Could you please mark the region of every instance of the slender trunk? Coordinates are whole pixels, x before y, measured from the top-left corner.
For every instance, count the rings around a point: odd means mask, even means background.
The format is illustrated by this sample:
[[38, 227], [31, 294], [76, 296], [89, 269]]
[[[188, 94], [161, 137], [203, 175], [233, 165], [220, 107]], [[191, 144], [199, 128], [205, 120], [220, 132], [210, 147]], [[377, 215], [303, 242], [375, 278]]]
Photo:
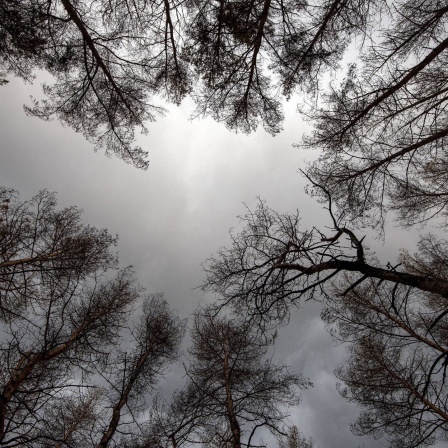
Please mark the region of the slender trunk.
[[8, 409], [8, 405], [12, 398], [17, 392], [22, 384], [27, 380], [37, 364], [48, 362], [64, 353], [72, 347], [81, 336], [85, 333], [92, 322], [100, 318], [107, 313], [107, 308], [102, 308], [97, 314], [91, 317], [91, 319], [73, 331], [73, 332], [65, 343], [57, 345], [55, 348], [43, 351], [39, 353], [26, 353], [17, 364], [11, 376], [3, 388], [0, 398], [0, 442], [5, 438], [5, 422]]
[[6, 383], [0, 396], [0, 443], [5, 438], [5, 424], [8, 405], [14, 395], [22, 384], [28, 377], [34, 368], [36, 364], [42, 360], [42, 355], [36, 354], [27, 354], [19, 361], [12, 374], [8, 382]]
[[226, 402], [227, 414], [229, 422], [232, 435], [232, 444], [233, 448], [241, 448], [241, 432], [240, 428], [235, 412], [230, 383], [230, 375], [228, 361], [228, 353], [226, 353], [224, 359], [224, 375], [226, 398]]
[[[118, 401], [112, 409], [112, 416], [108, 426], [96, 448], [106, 448], [117, 430], [121, 417], [121, 410], [127, 403], [131, 392], [134, 385], [142, 371], [143, 368], [148, 358], [151, 354], [153, 350], [153, 344], [148, 344], [147, 348], [140, 356], [135, 366], [134, 370], [131, 374], [127, 383], [123, 387]], [[125, 376], [126, 372], [123, 373]]]

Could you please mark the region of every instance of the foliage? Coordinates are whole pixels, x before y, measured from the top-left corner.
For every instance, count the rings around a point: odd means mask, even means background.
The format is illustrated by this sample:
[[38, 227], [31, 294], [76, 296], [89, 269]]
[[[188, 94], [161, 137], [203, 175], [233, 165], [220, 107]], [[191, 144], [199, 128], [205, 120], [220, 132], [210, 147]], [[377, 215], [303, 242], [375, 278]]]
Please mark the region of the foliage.
[[[80, 211], [74, 207], [56, 211], [55, 195], [44, 191], [29, 201], [22, 202], [15, 191], [3, 189], [0, 216], [1, 260], [0, 264], [1, 296], [0, 391], [0, 445], [11, 447], [105, 447], [118, 443], [124, 430], [129, 434], [139, 434], [137, 417], [148, 393], [153, 391], [166, 366], [176, 358], [184, 327], [181, 321], [173, 316], [161, 295], [145, 296], [133, 280], [131, 271], [127, 269], [113, 273], [117, 260], [111, 249], [116, 240], [107, 233], [83, 224]], [[140, 305], [139, 322], [132, 324], [130, 319]]]
[[314, 448], [314, 443], [311, 439], [307, 439], [301, 435], [297, 427], [294, 424], [290, 429], [287, 435], [280, 439], [279, 444], [279, 448]]
[[445, 440], [448, 417], [446, 405], [447, 391], [445, 382], [447, 350], [445, 344], [448, 311], [447, 242], [430, 235], [421, 238], [418, 254], [412, 255], [403, 250], [398, 265], [382, 265], [365, 249], [363, 239], [344, 225], [342, 217], [333, 213], [330, 195], [326, 192], [333, 226], [331, 230], [301, 230], [299, 215], [280, 215], [261, 202], [255, 212], [248, 212], [243, 219], [246, 224], [241, 232], [233, 236], [233, 244], [206, 263], [207, 278], [203, 288], [221, 295], [220, 301], [215, 307], [215, 312], [229, 306], [236, 314], [244, 313], [265, 332], [288, 320], [291, 307], [299, 305], [302, 298], [324, 300], [326, 307], [323, 315], [335, 337], [350, 344], [350, 357], [346, 366], [336, 373], [346, 386], [341, 388], [342, 395], [351, 401], [361, 404], [364, 410], [354, 428], [355, 434], [380, 436], [385, 435], [392, 447], [419, 446]]
[[275, 365], [271, 359], [266, 359], [268, 344], [261, 338], [255, 328], [240, 320], [210, 315], [206, 310], [196, 316], [192, 334], [191, 362], [187, 372], [188, 379], [186, 387], [177, 393], [171, 403], [160, 403], [157, 411], [153, 416], [152, 433], [156, 432], [164, 445], [176, 447], [198, 443], [222, 447], [261, 446], [254, 441], [258, 429], [265, 427], [275, 434], [285, 434], [285, 420], [288, 406], [299, 404], [298, 390], [309, 387], [311, 383], [301, 375], [289, 373], [285, 366]]
[[312, 2], [267, 0], [262, 1], [224, 0], [213, 2], [159, 0], [155, 2], [138, 1], [2, 0], [0, 4], [0, 24], [2, 72], [16, 74], [30, 81], [36, 68], [44, 69], [53, 76], [55, 82], [44, 87], [45, 99], [27, 108], [28, 113], [48, 119], [54, 116], [83, 134], [98, 147], [140, 168], [147, 168], [146, 152], [133, 145], [136, 127], [146, 131], [145, 124], [164, 112], [154, 98], [162, 96], [177, 104], [190, 92], [197, 103], [196, 116], [210, 115], [234, 131], [252, 132], [261, 122], [269, 134], [280, 132], [283, 115], [279, 92], [288, 98], [298, 89], [316, 93], [322, 73], [337, 68], [339, 61], [353, 36], [368, 33], [374, 22], [375, 13], [386, 9], [386, 4], [377, 0], [316, 0]]

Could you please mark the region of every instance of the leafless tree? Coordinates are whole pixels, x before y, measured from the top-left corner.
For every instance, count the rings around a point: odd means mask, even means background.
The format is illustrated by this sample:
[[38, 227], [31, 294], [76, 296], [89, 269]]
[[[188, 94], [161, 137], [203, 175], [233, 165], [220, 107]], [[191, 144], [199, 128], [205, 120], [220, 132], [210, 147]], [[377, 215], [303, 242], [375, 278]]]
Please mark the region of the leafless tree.
[[[0, 446], [33, 448], [64, 447], [82, 448], [116, 446], [120, 438], [139, 437], [139, 419], [143, 404], [167, 366], [175, 358], [184, 330], [184, 324], [171, 313], [161, 294], [144, 297], [142, 289], [132, 280], [132, 273], [128, 268], [114, 274], [116, 259], [109, 247], [116, 241], [105, 232], [82, 224], [79, 210], [72, 208], [56, 211], [54, 195], [42, 192], [30, 201], [21, 203], [15, 193], [3, 189], [0, 235], [3, 261], [0, 265], [2, 283], [2, 311], [0, 354]], [[131, 316], [140, 321], [133, 326], [129, 322]], [[136, 310], [143, 301], [140, 314]]]
[[206, 392], [197, 388], [194, 383], [188, 382], [184, 388], [176, 391], [170, 401], [160, 396], [156, 396], [153, 402], [151, 410], [150, 417], [146, 430], [146, 438], [148, 445], [154, 440], [158, 446], [177, 448], [186, 445], [186, 446], [200, 444], [213, 438], [207, 435], [214, 430], [209, 421], [209, 415], [206, 409], [200, 405], [203, 396]]
[[334, 215], [331, 206], [331, 197], [327, 195], [333, 229], [324, 231], [318, 229], [300, 230], [298, 215], [281, 215], [271, 211], [262, 201], [254, 213], [248, 213], [244, 218], [246, 225], [241, 233], [233, 236], [233, 246], [228, 250], [224, 249], [205, 265], [208, 275], [205, 287], [222, 295], [222, 300], [217, 307], [229, 306], [241, 313], [242, 309], [265, 330], [288, 320], [290, 309], [302, 298], [324, 300], [326, 307], [323, 316], [338, 339], [351, 344], [351, 356], [347, 365], [337, 373], [346, 386], [341, 391], [346, 398], [361, 405], [364, 409], [354, 429], [356, 434], [386, 435], [393, 447], [429, 445], [438, 440], [446, 440], [448, 395], [445, 382], [448, 352], [446, 347], [448, 280], [448, 243], [430, 234], [421, 238], [416, 255], [403, 250], [397, 264], [383, 266], [365, 249], [363, 238], [359, 238]]
[[[314, 298], [316, 292], [320, 293], [331, 290], [331, 281], [341, 272], [354, 272], [360, 275], [353, 284], [353, 288], [368, 278], [409, 286], [448, 298], [448, 282], [446, 278], [437, 275], [438, 270], [422, 272], [408, 264], [401, 267], [390, 264], [382, 266], [365, 251], [363, 238], [360, 238], [331, 214], [333, 230], [313, 228], [309, 230], [300, 228], [300, 218], [298, 213], [281, 215], [268, 208], [264, 202], [260, 202], [254, 213], [250, 211], [242, 218], [245, 223], [244, 229], [238, 235], [232, 235], [233, 243], [231, 249], [222, 249], [215, 258], [211, 259], [204, 265], [207, 275], [203, 288], [221, 295], [220, 307], [230, 305], [234, 310], [243, 309], [253, 318], [266, 325], [287, 321], [290, 309], [301, 297]], [[445, 242], [436, 240], [434, 236], [421, 240], [421, 247], [425, 248], [416, 259], [429, 257], [439, 269], [444, 259]], [[427, 243], [432, 240], [432, 250]]]
[[104, 417], [104, 409], [102, 409], [102, 398], [104, 390], [100, 388], [90, 388], [86, 390], [79, 390], [72, 394], [64, 396], [62, 399], [53, 401], [51, 406], [46, 406], [43, 414], [40, 420], [39, 429], [40, 434], [39, 438], [29, 445], [35, 448], [89, 447], [94, 446], [94, 441], [98, 436], [100, 423]]
[[[284, 420], [287, 415], [287, 407], [299, 403], [298, 389], [310, 387], [311, 383], [301, 375], [289, 373], [285, 367], [276, 365], [270, 359], [266, 359], [268, 347], [255, 329], [242, 321], [212, 315], [205, 311], [196, 316], [192, 333], [191, 363], [187, 370], [188, 382], [186, 391], [177, 396], [183, 403], [182, 411], [188, 413], [177, 419], [180, 431], [176, 432], [174, 426], [166, 441], [167, 446], [177, 447], [195, 440], [200, 440], [208, 446], [231, 446], [235, 448], [257, 446], [255, 441], [257, 430], [263, 426], [275, 434], [284, 434]], [[196, 421], [192, 427], [193, 435], [179, 437], [183, 428], [187, 428], [188, 422], [186, 417], [195, 417]], [[183, 400], [187, 396], [193, 398], [187, 403]]]
[[46, 300], [47, 287], [53, 288], [56, 282], [61, 290], [65, 288], [69, 291], [76, 287], [77, 283], [96, 272], [100, 272], [116, 266], [116, 256], [112, 249], [117, 240], [104, 230], [99, 230], [84, 224], [81, 219], [81, 211], [74, 206], [60, 210], [55, 209], [56, 202], [55, 194], [43, 191], [28, 201], [21, 201], [16, 191], [0, 188], [0, 307], [2, 319], [10, 318], [29, 304], [30, 299], [36, 302], [41, 299]]

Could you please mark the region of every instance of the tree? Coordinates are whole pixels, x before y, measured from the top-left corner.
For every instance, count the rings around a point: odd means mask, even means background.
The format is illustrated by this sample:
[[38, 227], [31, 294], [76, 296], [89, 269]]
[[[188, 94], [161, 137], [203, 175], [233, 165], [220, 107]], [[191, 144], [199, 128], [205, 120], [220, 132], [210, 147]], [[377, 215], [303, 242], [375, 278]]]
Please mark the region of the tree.
[[[300, 230], [300, 214], [278, 214], [261, 201], [255, 212], [250, 211], [241, 219], [246, 223], [241, 233], [232, 236], [233, 243], [231, 249], [222, 249], [217, 257], [209, 259], [205, 266], [207, 277], [203, 289], [221, 294], [220, 306], [229, 305], [235, 309], [245, 309], [252, 318], [258, 319], [261, 324], [278, 323], [288, 319], [290, 306], [302, 297], [313, 298], [316, 292], [322, 292], [340, 272], [354, 272], [361, 275], [353, 284], [353, 288], [368, 278], [409, 286], [448, 298], [448, 281], [442, 276], [437, 276], [437, 270], [431, 272], [428, 266], [424, 272], [412, 268], [409, 264], [405, 270], [389, 264], [384, 267], [378, 266], [378, 262], [364, 250], [363, 238], [357, 237], [355, 233], [341, 223], [342, 218], [335, 218], [330, 208], [333, 226], [331, 235], [315, 227], [310, 230]], [[418, 257], [423, 259], [430, 266], [440, 264], [444, 256], [444, 243], [429, 237], [421, 241], [422, 252]], [[433, 241], [431, 245], [424, 244], [429, 241]]]
[[446, 267], [448, 256], [447, 242], [429, 234], [422, 238], [415, 256], [403, 250], [398, 265], [378, 266], [378, 261], [365, 250], [363, 240], [333, 215], [329, 194], [332, 234], [315, 228], [301, 231], [299, 215], [277, 214], [261, 202], [254, 213], [249, 212], [244, 218], [246, 225], [240, 234], [234, 235], [231, 249], [224, 249], [205, 265], [207, 276], [204, 288], [220, 294], [222, 298], [216, 307], [220, 309], [228, 306], [259, 324], [264, 331], [288, 321], [291, 307], [299, 304], [301, 298], [325, 300], [328, 308], [324, 315], [329, 324], [339, 329], [334, 334], [340, 339], [351, 344], [351, 355], [348, 365], [339, 371], [338, 376], [347, 385], [342, 394], [350, 400], [360, 404], [365, 410], [355, 426], [356, 434], [388, 435], [392, 446], [418, 446], [446, 439], [447, 417], [446, 401], [447, 393], [445, 382], [447, 349], [444, 342], [446, 337], [448, 285]]
[[[155, 397], [152, 407], [148, 426], [146, 430], [145, 442], [149, 447], [153, 441], [157, 447], [158, 446], [177, 448], [186, 445], [193, 445], [203, 442], [204, 437], [200, 437], [203, 431], [206, 435], [214, 429], [210, 428], [209, 419], [209, 415], [206, 408], [200, 406], [201, 398], [205, 392], [197, 388], [195, 384], [191, 382], [187, 382], [186, 386], [182, 389], [176, 391], [170, 401], [160, 396]], [[206, 442], [211, 438], [206, 436]]]
[[3, 70], [30, 79], [34, 68], [46, 69], [54, 78], [56, 82], [43, 88], [47, 98], [41, 102], [34, 101], [34, 107], [27, 107], [28, 113], [47, 119], [56, 116], [109, 154], [113, 153], [127, 162], [144, 169], [148, 166], [145, 153], [140, 147], [133, 147], [135, 128], [139, 127], [146, 133], [145, 124], [164, 112], [162, 107], [152, 104], [152, 97], [156, 92], [179, 104], [190, 88], [190, 77], [188, 69], [178, 56], [178, 25], [181, 18], [177, 13], [176, 3], [171, 4], [165, 0], [149, 3], [144, 1], [134, 2], [111, 1], [87, 2], [36, 0], [3, 0], [0, 4], [0, 34], [3, 38], [0, 48]]
[[288, 435], [279, 440], [279, 448], [314, 448], [314, 443], [311, 439], [307, 439], [301, 435], [297, 427], [294, 424], [289, 430]]
[[[287, 414], [286, 407], [298, 404], [299, 400], [298, 389], [307, 388], [312, 384], [301, 375], [289, 373], [284, 366], [275, 365], [272, 360], [265, 358], [268, 348], [254, 328], [241, 321], [215, 316], [205, 311], [196, 316], [192, 333], [191, 364], [187, 371], [188, 381], [185, 391], [176, 395], [177, 404], [170, 409], [181, 410], [182, 418], [177, 418], [178, 428], [172, 426], [172, 420], [168, 420], [168, 424], [161, 423], [162, 431], [165, 435], [167, 446], [177, 447], [195, 440], [201, 440], [209, 446], [231, 446], [235, 448], [256, 446], [254, 440], [258, 429], [264, 427], [274, 434], [284, 434], [284, 420]], [[194, 433], [185, 438], [181, 431], [189, 425], [185, 416], [194, 417], [195, 421], [191, 428]]]
[[40, 439], [30, 446], [43, 448], [56, 447], [54, 448], [92, 446], [92, 438], [97, 434], [99, 423], [103, 417], [104, 411], [100, 410], [101, 404], [101, 400], [104, 390], [100, 388], [84, 390], [69, 396], [65, 396], [63, 400], [59, 400], [46, 407], [40, 422]]
[[325, 95], [322, 104], [308, 112], [314, 124], [313, 134], [305, 140], [305, 146], [320, 149], [320, 156], [307, 171], [312, 180], [333, 192], [333, 199], [341, 210], [345, 210], [351, 219], [368, 226], [384, 226], [386, 210], [395, 211], [400, 222], [407, 226], [424, 221], [438, 215], [446, 223], [446, 155], [444, 149], [448, 132], [446, 126], [446, 63], [448, 43], [445, 28], [448, 9], [446, 4], [430, 1], [406, 2], [397, 3], [390, 11], [390, 25], [379, 31], [378, 43], [370, 46], [362, 55], [361, 67], [351, 66], [344, 81]]
[[[144, 297], [142, 289], [135, 284], [129, 268], [113, 274], [110, 269], [118, 262], [109, 250], [116, 240], [105, 232], [82, 224], [79, 210], [71, 208], [56, 212], [54, 195], [42, 192], [30, 201], [20, 202], [17, 194], [3, 189], [2, 216], [0, 231], [2, 242], [2, 261], [0, 268], [2, 283], [2, 310], [0, 325], [3, 336], [0, 345], [0, 446], [49, 447], [106, 447], [117, 441], [126, 426], [126, 433], [140, 435], [136, 422], [139, 406], [152, 391], [165, 368], [176, 356], [183, 333], [183, 323], [171, 313], [161, 294]], [[143, 303], [138, 325], [131, 325], [128, 320], [138, 307], [138, 302]], [[119, 348], [121, 344], [127, 346], [126, 350]]]
[[267, 131], [273, 134], [280, 132], [283, 115], [279, 95], [274, 92], [280, 90], [288, 99], [296, 89], [317, 92], [319, 78], [325, 70], [335, 68], [349, 42], [351, 35], [366, 32], [370, 18], [381, 3], [373, 1], [319, 1], [311, 2], [266, 0], [262, 1], [234, 1], [222, 0], [218, 2], [191, 2], [188, 9], [190, 22], [186, 33], [188, 37], [185, 47], [186, 56], [201, 76], [202, 84], [200, 90], [193, 93], [198, 105], [196, 115], [210, 115], [216, 120], [224, 122], [229, 129], [250, 132], [261, 122]]
[[316, 92], [319, 78], [325, 70], [335, 69], [353, 35], [368, 33], [375, 13], [386, 8], [384, 2], [363, 0], [317, 0], [313, 2], [266, 0], [262, 1], [226, 0], [215, 2], [183, 2], [163, 0], [149, 3], [142, 0], [133, 2], [121, 1], [19, 0], [1, 0], [0, 5], [0, 51], [3, 74], [12, 73], [31, 81], [34, 68], [44, 69], [54, 77], [54, 84], [44, 86], [46, 99], [27, 108], [29, 113], [47, 119], [56, 116], [101, 148], [140, 168], [147, 169], [146, 151], [132, 146], [136, 127], [145, 130], [145, 124], [164, 112], [163, 108], [152, 103], [155, 96], [163, 96], [177, 104], [197, 86], [192, 96], [197, 100], [196, 116], [210, 115], [233, 130], [252, 131], [261, 123], [272, 134], [279, 133], [283, 116], [279, 92], [289, 98], [296, 89]]
[[116, 239], [104, 230], [99, 230], [84, 224], [81, 219], [81, 211], [74, 206], [59, 211], [55, 209], [56, 203], [55, 194], [44, 190], [29, 201], [21, 201], [17, 192], [9, 189], [0, 188], [0, 310], [2, 319], [6, 319], [28, 306], [31, 298], [36, 302], [47, 298], [46, 286], [58, 284], [59, 288], [69, 290], [76, 288], [76, 284], [97, 272], [105, 271], [116, 267], [117, 261], [116, 256], [111, 249], [116, 243]]
[[[392, 447], [414, 447], [431, 445], [437, 441], [448, 441], [448, 427], [447, 388], [445, 382], [447, 363], [446, 337], [448, 328], [448, 307], [445, 298], [401, 285], [392, 285], [385, 282], [379, 283], [370, 279], [345, 294], [340, 292], [354, 280], [347, 276], [336, 289], [337, 296], [327, 298], [323, 317], [331, 327], [335, 337], [350, 343], [350, 357], [343, 368], [338, 369], [337, 374], [344, 384], [340, 391], [345, 398], [361, 405], [363, 409], [353, 428], [356, 435], [386, 436]], [[446, 267], [442, 273], [446, 279]]]
[[[176, 359], [178, 355], [178, 349], [183, 336], [184, 326], [181, 321], [173, 316], [163, 296], [159, 294], [144, 302], [139, 324], [131, 331], [134, 341], [134, 347], [132, 351], [120, 351], [112, 362], [109, 362], [108, 374], [103, 376], [111, 386], [107, 398], [111, 402], [112, 414], [109, 423], [96, 448], [106, 448], [117, 431], [125, 406], [132, 418], [135, 419], [134, 414], [139, 405], [145, 404], [144, 398], [147, 393], [153, 389], [158, 379], [164, 372], [168, 364]], [[126, 340], [126, 345], [130, 344]]]

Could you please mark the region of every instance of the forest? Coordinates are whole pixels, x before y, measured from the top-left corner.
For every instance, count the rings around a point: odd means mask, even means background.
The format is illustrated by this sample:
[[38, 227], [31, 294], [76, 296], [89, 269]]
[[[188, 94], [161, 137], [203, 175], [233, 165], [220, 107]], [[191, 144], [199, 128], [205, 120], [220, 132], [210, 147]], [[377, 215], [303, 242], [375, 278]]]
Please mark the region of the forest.
[[[314, 336], [300, 315], [325, 328], [346, 354], [339, 358], [332, 387], [351, 407], [352, 446], [403, 448], [443, 446], [448, 442], [448, 345], [448, 243], [444, 238], [448, 215], [447, 92], [448, 5], [438, 0], [313, 0], [189, 0], [185, 2], [165, 0], [0, 0], [0, 93], [14, 86], [2, 107], [2, 156], [0, 205], [0, 447], [240, 448], [244, 447], [321, 448], [343, 446], [336, 433], [324, 437], [312, 432], [329, 417], [340, 431], [338, 416], [326, 410], [319, 425], [299, 416], [306, 397], [318, 397], [322, 384], [315, 366], [328, 351], [313, 351], [304, 362], [289, 362]], [[24, 111], [48, 124], [41, 136], [30, 134], [28, 153], [10, 138], [20, 91], [18, 79], [34, 89]], [[230, 204], [241, 185], [232, 176], [240, 176], [255, 189], [262, 176], [268, 197], [249, 203], [236, 222]], [[301, 117], [294, 134], [295, 152], [271, 151], [270, 134], [283, 144], [291, 101], [296, 103]], [[188, 142], [176, 111], [187, 108], [191, 119], [206, 122]], [[298, 168], [304, 194], [280, 184], [290, 167]], [[255, 149], [244, 159], [245, 141], [238, 134], [254, 134]], [[287, 201], [287, 212], [271, 209], [269, 194]], [[113, 231], [106, 230], [100, 217], [107, 210], [114, 210]], [[171, 134], [178, 147], [161, 150], [162, 134]], [[67, 183], [75, 191], [58, 205], [57, 194]], [[202, 254], [200, 281], [191, 278], [197, 254]], [[168, 292], [151, 292], [158, 277], [166, 278]], [[171, 106], [172, 128], [156, 128]], [[77, 202], [88, 205], [90, 195], [97, 212], [84, 215]], [[126, 230], [125, 249], [115, 234], [116, 223]], [[286, 345], [281, 333], [292, 326], [296, 336]], [[231, 228], [230, 237], [219, 235], [221, 221]], [[188, 158], [190, 145], [199, 147], [200, 158]], [[160, 166], [164, 175], [146, 183]], [[308, 162], [290, 155], [307, 152]], [[110, 157], [81, 151], [90, 147]], [[22, 126], [38, 129], [36, 120]], [[116, 186], [126, 191], [118, 198]], [[148, 161], [156, 153], [156, 166]]]

